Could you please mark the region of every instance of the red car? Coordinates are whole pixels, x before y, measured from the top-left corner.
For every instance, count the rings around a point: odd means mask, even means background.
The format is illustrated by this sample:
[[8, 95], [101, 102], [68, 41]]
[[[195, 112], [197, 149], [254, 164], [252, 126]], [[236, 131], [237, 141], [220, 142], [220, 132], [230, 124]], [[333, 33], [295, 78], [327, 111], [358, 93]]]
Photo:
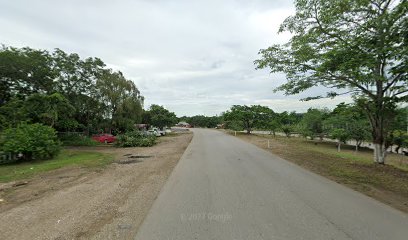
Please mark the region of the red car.
[[92, 139], [99, 142], [104, 143], [111, 143], [115, 141], [116, 141], [116, 137], [111, 134], [100, 134], [92, 136]]

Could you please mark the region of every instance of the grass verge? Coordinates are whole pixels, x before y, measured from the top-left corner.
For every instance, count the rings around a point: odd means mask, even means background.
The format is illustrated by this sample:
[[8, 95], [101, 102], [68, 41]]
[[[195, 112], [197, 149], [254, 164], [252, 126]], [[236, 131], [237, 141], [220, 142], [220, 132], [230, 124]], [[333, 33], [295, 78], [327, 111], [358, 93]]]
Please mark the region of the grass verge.
[[[327, 142], [313, 141], [300, 138], [273, 137], [268, 135], [255, 135], [239, 134], [236, 136], [273, 153], [284, 159], [292, 162], [320, 175], [322, 175], [339, 183], [345, 185], [405, 212], [408, 212], [408, 157], [395, 154], [388, 154], [386, 165], [373, 164], [373, 153], [371, 149], [364, 148], [356, 153], [353, 146], [342, 146], [341, 152], [337, 152], [336, 143]], [[268, 150], [268, 141], [269, 140], [270, 147]]]
[[70, 150], [64, 149], [56, 158], [48, 160], [37, 161], [31, 162], [26, 162], [10, 164], [0, 165], [0, 182], [8, 182], [17, 180], [30, 178], [41, 173], [57, 169], [68, 166], [93, 167], [100, 167], [104, 166], [109, 163], [113, 160], [113, 155], [109, 154], [94, 152], [90, 152], [78, 150]]

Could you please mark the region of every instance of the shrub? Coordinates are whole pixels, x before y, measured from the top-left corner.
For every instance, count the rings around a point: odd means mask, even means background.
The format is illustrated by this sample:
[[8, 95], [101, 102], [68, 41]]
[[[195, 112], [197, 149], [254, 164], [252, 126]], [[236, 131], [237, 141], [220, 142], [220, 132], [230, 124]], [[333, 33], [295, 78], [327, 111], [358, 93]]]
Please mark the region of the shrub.
[[288, 139], [291, 135], [293, 131], [293, 126], [286, 124], [282, 126], [281, 125], [281, 129], [285, 134], [287, 138], [288, 136]]
[[2, 134], [0, 140], [0, 148], [3, 153], [12, 156], [8, 159], [2, 161], [3, 163], [8, 162], [12, 162], [20, 160], [27, 160], [50, 159], [60, 152], [61, 144], [57, 137], [56, 132], [53, 128], [36, 123], [36, 124], [21, 123], [15, 128], [7, 128]]
[[99, 144], [99, 143], [87, 136], [83, 135], [79, 133], [59, 133], [59, 138], [62, 142], [63, 145], [68, 146], [94, 146]]
[[120, 147], [148, 147], [153, 146], [156, 142], [156, 136], [150, 135], [146, 135], [143, 133], [139, 131], [132, 131], [124, 134], [118, 135], [115, 142], [115, 146]]

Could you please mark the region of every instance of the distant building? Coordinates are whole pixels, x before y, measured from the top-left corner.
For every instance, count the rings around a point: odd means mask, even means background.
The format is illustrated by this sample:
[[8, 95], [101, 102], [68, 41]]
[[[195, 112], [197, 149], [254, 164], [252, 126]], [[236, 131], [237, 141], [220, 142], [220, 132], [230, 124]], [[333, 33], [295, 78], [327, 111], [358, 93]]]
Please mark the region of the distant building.
[[135, 127], [140, 131], [145, 131], [149, 129], [150, 125], [148, 124], [135, 124]]
[[217, 124], [216, 128], [219, 129], [224, 129], [225, 128], [225, 124]]
[[179, 123], [175, 125], [178, 127], [182, 127], [191, 128], [192, 127], [189, 123], [185, 122], [179, 122]]

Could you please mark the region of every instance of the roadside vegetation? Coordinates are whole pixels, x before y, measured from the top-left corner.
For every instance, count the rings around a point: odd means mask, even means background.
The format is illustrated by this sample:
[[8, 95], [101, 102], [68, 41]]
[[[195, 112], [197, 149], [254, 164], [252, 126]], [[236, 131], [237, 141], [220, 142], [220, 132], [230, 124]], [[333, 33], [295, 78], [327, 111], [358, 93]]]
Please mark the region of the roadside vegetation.
[[[142, 106], [144, 100], [134, 82], [128, 79], [120, 72], [109, 69], [101, 59], [90, 57], [82, 60], [76, 53], [67, 53], [59, 49], [53, 51], [39, 50], [28, 48], [16, 48], [3, 46], [0, 50], [0, 93], [2, 97], [0, 101], [0, 162], [13, 162], [50, 159], [56, 156], [62, 145], [87, 146], [98, 144], [89, 137], [96, 133], [110, 132], [124, 132], [130, 129], [134, 130], [134, 124], [141, 122], [143, 110]], [[70, 136], [70, 132], [82, 133]]]
[[115, 142], [115, 146], [120, 147], [149, 147], [153, 146], [156, 142], [156, 136], [152, 135], [146, 135], [139, 131], [129, 131], [129, 132], [117, 136], [117, 140]]
[[[349, 1], [295, 0], [296, 13], [286, 18], [280, 27], [279, 32], [290, 32], [292, 36], [287, 43], [273, 45], [259, 51], [260, 58], [254, 62], [258, 69], [267, 69], [271, 72], [285, 73], [287, 82], [276, 89], [288, 95], [296, 94], [317, 86], [322, 86], [329, 90], [324, 94], [309, 97], [303, 100], [309, 100], [327, 97], [332, 98], [340, 95], [349, 94], [353, 97], [356, 106], [360, 108], [370, 123], [370, 132], [374, 150], [374, 161], [379, 164], [384, 164], [386, 160], [387, 142], [391, 130], [390, 126], [395, 118], [397, 107], [408, 101], [408, 55], [407, 34], [408, 8], [407, 1], [367, 1], [363, 0]], [[344, 133], [338, 129], [330, 133], [341, 141]]]
[[[340, 103], [334, 110], [311, 108], [305, 113], [285, 112], [278, 113], [265, 106], [254, 105], [250, 106], [243, 105], [235, 105], [223, 114], [224, 124], [225, 128], [237, 131], [245, 131], [248, 135], [255, 130], [268, 132], [274, 136], [283, 134], [288, 138], [295, 136], [313, 140], [318, 140], [331, 139], [337, 142], [335, 147], [339, 153], [343, 145], [353, 143], [356, 152], [364, 144], [372, 144], [373, 139], [371, 133], [370, 123], [363, 110], [357, 104], [350, 104]], [[407, 119], [408, 113], [408, 109], [400, 107], [394, 110], [394, 115], [390, 116], [387, 132], [385, 146], [386, 151], [408, 155], [408, 133], [406, 129], [408, 125]]]
[[163, 130], [163, 128], [167, 126], [167, 127], [172, 126], [178, 122], [178, 119], [175, 113], [170, 111], [166, 109], [162, 106], [154, 104], [152, 104], [148, 110], [144, 111], [142, 116], [143, 122], [159, 128], [159, 129]]
[[97, 134], [104, 134], [117, 135], [118, 142], [114, 145], [120, 147], [152, 146], [157, 138], [138, 131], [137, 125], [143, 123], [147, 126], [153, 126], [162, 129], [166, 126], [173, 126], [178, 120], [175, 114], [158, 105], [151, 105], [148, 110], [143, 110], [144, 98], [133, 81], [127, 78], [119, 71], [115, 71], [107, 67], [101, 59], [90, 57], [83, 59], [76, 53], [67, 53], [59, 49], [51, 51], [33, 49], [28, 47], [20, 48], [9, 47], [3, 45], [0, 49], [0, 116], [0, 164], [7, 164], [31, 161], [49, 160], [56, 157], [64, 146], [94, 146], [102, 144], [91, 137]]
[[[238, 137], [268, 151], [309, 170], [352, 188], [374, 198], [408, 213], [408, 157], [400, 154], [390, 154], [388, 157], [388, 165], [382, 165], [372, 164], [372, 159], [373, 149], [363, 148], [356, 152], [354, 146], [344, 146], [341, 152], [336, 151], [336, 143], [317, 140], [313, 140], [295, 137], [289, 138], [281, 136], [250, 134], [238, 133]], [[231, 130], [229, 134], [234, 134]]]
[[179, 120], [185, 122], [189, 123], [190, 125], [195, 127], [210, 128], [214, 128], [221, 124], [222, 124], [223, 120], [222, 116], [208, 116], [200, 115], [197, 115], [193, 116], [189, 116], [191, 117], [184, 116], [180, 117]]
[[107, 68], [104, 62], [98, 58], [91, 58], [81, 59], [76, 53], [67, 53], [57, 48], [53, 52], [28, 48], [16, 48], [3, 46], [0, 50], [0, 63], [2, 67], [0, 71], [1, 91], [2, 98], [0, 102], [0, 131], [15, 126], [24, 121], [28, 123], [40, 123], [53, 128], [59, 132], [79, 132], [94, 133], [114, 129], [120, 132], [132, 127], [134, 123], [141, 121], [143, 97], [134, 83], [128, 79], [120, 72]]
[[[113, 141], [115, 147], [149, 147], [156, 143], [155, 132], [151, 133], [147, 131], [146, 126], [162, 129], [167, 126], [173, 126], [178, 120], [175, 114], [161, 106], [153, 104], [146, 110], [142, 109], [144, 98], [133, 81], [127, 78], [119, 71], [115, 71], [107, 67], [101, 59], [91, 57], [83, 59], [76, 53], [67, 53], [59, 49], [52, 51], [33, 49], [28, 47], [22, 48], [7, 47], [3, 45], [0, 49], [0, 135], [0, 181], [4, 182], [19, 179], [30, 178], [40, 173], [72, 165], [83, 166], [103, 166], [112, 160], [111, 156], [106, 154], [84, 152], [79, 148], [75, 150], [66, 149], [67, 146], [99, 146]], [[115, 139], [107, 141], [102, 138], [109, 137]], [[140, 124], [145, 125], [144, 129], [138, 128]]]
[[22, 123], [15, 127], [6, 129], [0, 136], [0, 149], [4, 154], [0, 160], [0, 164], [5, 163], [11, 163], [19, 161], [29, 161], [43, 159], [51, 159], [59, 153], [61, 144], [57, 137], [55, 130], [52, 128], [38, 123], [32, 124]]
[[67, 132], [69, 133], [63, 133], [59, 135], [59, 139], [61, 140], [63, 146], [96, 146], [101, 145], [100, 143], [94, 140], [90, 137], [81, 133], [71, 133]]
[[76, 166], [80, 167], [93, 168], [103, 167], [113, 161], [113, 155], [104, 153], [65, 149], [60, 152], [54, 159], [44, 160], [38, 160], [27, 162], [22, 162], [11, 164], [6, 164], [0, 165], [0, 182], [7, 182], [30, 178], [36, 175], [49, 171], [58, 169], [64, 167]]

